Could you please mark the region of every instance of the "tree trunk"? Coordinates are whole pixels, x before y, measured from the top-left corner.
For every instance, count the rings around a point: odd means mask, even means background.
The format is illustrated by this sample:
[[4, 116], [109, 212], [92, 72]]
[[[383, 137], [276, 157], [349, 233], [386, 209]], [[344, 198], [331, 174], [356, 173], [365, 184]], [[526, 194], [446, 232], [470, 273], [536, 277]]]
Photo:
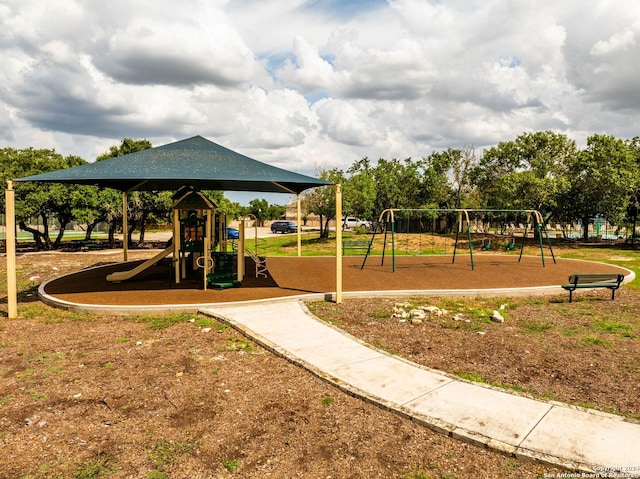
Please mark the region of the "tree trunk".
[[63, 226], [61, 223], [61, 227], [59, 230], [56, 238], [53, 244], [53, 249], [58, 249], [60, 246], [64, 233], [66, 225]]
[[39, 251], [43, 249], [47, 250], [51, 249], [51, 241], [49, 238], [49, 227], [46, 217], [44, 219], [44, 234], [36, 229], [30, 227], [22, 220], [18, 221], [18, 225], [22, 231], [33, 234], [33, 240], [36, 245], [36, 251]]
[[143, 247], [145, 243], [144, 239], [148, 214], [144, 213], [143, 214], [140, 223], [140, 227], [139, 229], [140, 233], [138, 245], [139, 247]]
[[329, 237], [329, 223], [331, 218], [327, 216], [326, 218], [325, 225], [323, 229], [321, 229], [321, 238], [324, 239], [328, 239]]
[[129, 247], [130, 246], [131, 247], [133, 243], [132, 242], [132, 236], [136, 228], [136, 223], [132, 221], [132, 222], [129, 223], [129, 229], [127, 234], [127, 238], [123, 238], [123, 241], [126, 240]]
[[101, 218], [102, 219], [97, 219], [95, 220], [91, 223], [87, 225], [87, 229], [85, 235], [85, 241], [90, 241], [92, 233], [95, 228], [103, 219]]
[[116, 220], [112, 220], [114, 221], [109, 222], [108, 237], [108, 242], [111, 249], [115, 249], [115, 234], [117, 226], [117, 224]]
[[57, 218], [60, 224], [60, 229], [56, 238], [53, 244], [53, 249], [57, 249], [60, 247], [66, 228], [71, 221], [71, 215], [59, 215]]
[[589, 217], [585, 217], [582, 219], [583, 231], [583, 238], [585, 242], [588, 242], [589, 238], [588, 232], [589, 228]]

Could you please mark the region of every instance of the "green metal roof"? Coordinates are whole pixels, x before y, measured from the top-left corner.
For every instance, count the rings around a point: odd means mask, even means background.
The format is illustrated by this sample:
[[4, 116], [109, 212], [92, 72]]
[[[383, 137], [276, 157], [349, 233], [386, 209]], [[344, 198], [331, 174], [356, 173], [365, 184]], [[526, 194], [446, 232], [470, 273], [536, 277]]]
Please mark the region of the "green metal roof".
[[44, 182], [91, 185], [114, 188], [123, 191], [174, 191], [184, 186], [190, 186], [198, 190], [243, 191], [285, 193], [299, 193], [309, 188], [334, 184], [333, 183], [268, 165], [233, 151], [199, 136], [122, 156], [67, 169], [16, 179], [15, 182]]

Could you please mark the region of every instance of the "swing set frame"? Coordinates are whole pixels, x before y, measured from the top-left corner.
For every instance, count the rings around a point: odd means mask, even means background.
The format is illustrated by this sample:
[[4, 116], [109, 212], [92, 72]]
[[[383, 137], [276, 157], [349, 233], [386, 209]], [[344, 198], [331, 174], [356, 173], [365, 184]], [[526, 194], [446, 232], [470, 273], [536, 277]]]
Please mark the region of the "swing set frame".
[[[470, 214], [489, 214], [498, 213], [503, 214], [526, 215], [527, 219], [522, 239], [518, 261], [521, 261], [526, 240], [529, 230], [529, 225], [533, 219], [537, 229], [542, 265], [546, 267], [545, 260], [543, 238], [544, 237], [549, 248], [554, 264], [557, 264], [543, 216], [538, 210], [524, 209], [416, 209], [390, 208], [382, 211], [377, 222], [361, 267], [363, 269], [371, 252], [372, 246], [377, 234], [384, 233], [383, 247], [380, 265], [384, 265], [385, 255], [387, 247], [387, 236], [390, 229], [385, 226], [390, 224], [391, 238], [392, 272], [395, 272], [395, 253], [396, 213], [429, 213], [433, 214], [452, 213], [457, 213], [458, 217], [455, 241], [452, 257], [452, 265], [455, 261], [460, 234], [465, 228], [469, 246], [469, 253], [471, 269], [475, 269], [473, 254]], [[515, 244], [515, 235], [512, 240]], [[466, 229], [464, 226], [466, 221]]]

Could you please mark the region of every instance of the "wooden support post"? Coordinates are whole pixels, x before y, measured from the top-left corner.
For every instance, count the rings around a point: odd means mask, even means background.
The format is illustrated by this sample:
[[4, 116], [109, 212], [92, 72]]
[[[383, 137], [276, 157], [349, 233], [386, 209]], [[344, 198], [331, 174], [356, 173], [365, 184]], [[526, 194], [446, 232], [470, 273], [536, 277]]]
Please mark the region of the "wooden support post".
[[128, 205], [127, 192], [124, 190], [122, 199], [123, 203], [122, 211], [123, 217], [123, 261], [126, 262], [128, 261]]
[[335, 300], [337, 304], [343, 303], [342, 294], [343, 267], [342, 262], [342, 230], [340, 222], [342, 215], [342, 193], [340, 184], [336, 184], [336, 296]]
[[181, 263], [180, 252], [182, 239], [181, 236], [180, 217], [180, 213], [178, 209], [174, 207], [173, 212], [173, 256], [174, 278], [175, 283], [179, 284], [181, 280]]
[[245, 273], [245, 260], [244, 256], [245, 246], [245, 220], [241, 218], [238, 230], [239, 232], [237, 254], [237, 275], [236, 279], [239, 281], [243, 281]]
[[301, 257], [302, 253], [301, 244], [301, 199], [299, 194], [296, 195], [297, 217], [297, 257]]
[[8, 179], [5, 192], [6, 222], [6, 233], [5, 237], [6, 244], [7, 266], [7, 292], [8, 318], [13, 319], [17, 318], [17, 289], [16, 266], [16, 238], [15, 215], [15, 192], [13, 188], [13, 182]]

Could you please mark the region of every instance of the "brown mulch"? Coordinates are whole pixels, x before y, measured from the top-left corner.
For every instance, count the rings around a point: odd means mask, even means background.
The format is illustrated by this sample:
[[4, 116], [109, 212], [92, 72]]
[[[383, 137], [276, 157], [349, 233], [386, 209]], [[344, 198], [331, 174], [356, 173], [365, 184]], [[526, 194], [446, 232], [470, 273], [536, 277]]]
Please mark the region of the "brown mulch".
[[[37, 301], [36, 288], [40, 282], [86, 267], [118, 261], [117, 253], [42, 254], [18, 256], [19, 319], [0, 321], [0, 477], [45, 479], [78, 478], [327, 478], [390, 478], [405, 479], [528, 478], [561, 473], [561, 469], [507, 456], [444, 436], [392, 413], [348, 395], [281, 358], [272, 355], [224, 325], [202, 323], [196, 315], [182, 315], [174, 325], [162, 329], [143, 319], [80, 314], [48, 308]], [[572, 327], [581, 327], [579, 314], [590, 302], [578, 301], [570, 304], [562, 302], [533, 301], [518, 313], [509, 311], [504, 326], [479, 321], [486, 334], [481, 337], [462, 320], [452, 327], [435, 321], [414, 325], [389, 318], [393, 299], [348, 300], [343, 304], [320, 303], [313, 306], [318, 313], [338, 315], [338, 326], [375, 345], [430, 366], [469, 371], [481, 365], [484, 378], [512, 385], [546, 388], [557, 399], [565, 383], [577, 400], [594, 401], [617, 379], [616, 369], [626, 375], [626, 386], [610, 387], [612, 398], [629, 392], [623, 387], [636, 387], [639, 361], [635, 339], [626, 343], [626, 355], [610, 337], [611, 349], [588, 350], [562, 335], [523, 334], [516, 325], [538, 320], [542, 310], [550, 323], [563, 321], [569, 312]], [[215, 302], [249, 293], [278, 295], [332, 290], [335, 264], [327, 258], [280, 258], [270, 263], [270, 282], [252, 287], [248, 276], [242, 288], [204, 292], [197, 277], [178, 286], [169, 284], [168, 267], [159, 266], [157, 279], [122, 283], [101, 294], [97, 289], [106, 269], [92, 270], [72, 275], [73, 281], [53, 282], [59, 294], [82, 299], [99, 298], [110, 304], [116, 296], [141, 304], [157, 301], [173, 304], [179, 298], [196, 298], [196, 302]], [[358, 269], [362, 258], [345, 258], [345, 292], [366, 281], [391, 289], [432, 289], [436, 278], [451, 289], [468, 280], [470, 285], [515, 285], [524, 278], [559, 285], [571, 272], [592, 270], [593, 264], [562, 261], [542, 268], [537, 257], [518, 266], [517, 257], [505, 256], [503, 263], [488, 255], [478, 255], [475, 272], [463, 260], [451, 266], [444, 257], [397, 258], [397, 273], [369, 262], [363, 272]], [[615, 302], [601, 301], [608, 293], [594, 292], [595, 304], [612, 316], [621, 308], [634, 311], [640, 303], [637, 293], [623, 289]], [[613, 403], [626, 412], [636, 410], [634, 391], [626, 400]], [[307, 262], [318, 269], [314, 276], [300, 267]], [[133, 258], [150, 257], [150, 252], [130, 252]], [[0, 257], [0, 271], [7, 264]]]
[[[196, 304], [262, 299], [311, 293], [335, 292], [336, 265], [333, 257], [274, 257], [267, 260], [269, 276], [265, 278], [255, 278], [253, 262], [248, 261], [242, 287], [222, 290], [208, 288], [205, 292], [202, 280], [195, 274], [178, 284], [172, 282], [169, 260], [164, 260], [132, 279], [121, 283], [109, 283], [105, 277], [112, 272], [132, 269], [137, 263], [115, 263], [87, 269], [50, 282], [45, 290], [48, 294], [65, 301], [84, 304], [121, 305]], [[556, 285], [565, 283], [569, 275], [576, 272], [623, 271], [615, 266], [559, 258], [555, 264], [548, 257], [544, 268], [540, 257], [524, 256], [519, 263], [517, 254], [507, 255], [476, 254], [474, 258], [475, 267], [472, 271], [468, 256], [459, 255], [453, 265], [450, 256], [401, 256], [395, 258], [395, 273], [390, 258], [386, 258], [383, 265], [380, 257], [370, 257], [362, 269], [363, 257], [344, 257], [343, 262], [343, 291], [424, 290], [514, 288]]]

